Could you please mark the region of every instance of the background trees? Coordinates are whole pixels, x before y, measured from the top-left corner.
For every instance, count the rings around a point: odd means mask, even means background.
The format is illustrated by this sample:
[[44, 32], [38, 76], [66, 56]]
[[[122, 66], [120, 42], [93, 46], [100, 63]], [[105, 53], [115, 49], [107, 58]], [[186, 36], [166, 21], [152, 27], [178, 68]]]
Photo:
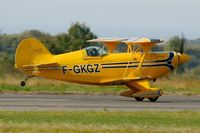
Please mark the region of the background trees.
[[56, 54], [63, 53], [69, 51], [77, 50], [85, 47], [89, 44], [85, 41], [91, 39], [98, 37], [93, 33], [92, 33], [89, 27], [83, 23], [76, 22], [78, 23], [73, 23], [67, 32], [53, 36], [47, 33], [37, 30], [33, 30], [25, 31], [20, 34], [13, 34], [9, 35], [5, 34], [0, 34], [0, 75], [3, 75], [4, 73], [15, 72], [14, 64], [15, 56], [15, 52], [18, 45], [22, 39], [29, 37], [33, 37], [38, 39], [47, 46], [47, 47], [52, 54]]
[[177, 36], [175, 36], [169, 39], [167, 43], [166, 48], [167, 49], [171, 51], [179, 52], [180, 53], [184, 53], [185, 43], [188, 43], [185, 41], [187, 41], [182, 33], [181, 37]]
[[77, 23], [79, 22], [72, 24], [67, 33], [63, 33], [56, 36], [57, 40], [57, 44], [59, 48], [59, 49], [63, 49], [59, 52], [65, 52], [66, 50], [71, 51], [78, 50], [80, 49], [88, 46], [88, 42], [87, 44], [86, 40], [93, 39], [97, 37], [94, 33], [91, 32], [90, 28], [83, 23]]

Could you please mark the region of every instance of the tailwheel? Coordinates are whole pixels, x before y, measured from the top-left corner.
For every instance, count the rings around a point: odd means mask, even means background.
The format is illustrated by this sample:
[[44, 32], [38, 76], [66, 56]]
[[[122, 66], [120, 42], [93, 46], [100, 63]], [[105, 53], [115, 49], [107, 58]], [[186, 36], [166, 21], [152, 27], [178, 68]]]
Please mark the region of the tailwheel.
[[142, 97], [136, 97], [134, 98], [138, 101], [143, 101], [145, 99]]
[[24, 79], [26, 80], [21, 81], [20, 84], [21, 86], [25, 86], [26, 85], [26, 81], [31, 78], [35, 76], [33, 75], [29, 75]]
[[20, 85], [23, 86], [27, 85], [26, 84], [26, 82], [25, 81], [21, 81]]
[[149, 99], [149, 101], [154, 102], [156, 102], [158, 98], [159, 97], [152, 97], [147, 99]]

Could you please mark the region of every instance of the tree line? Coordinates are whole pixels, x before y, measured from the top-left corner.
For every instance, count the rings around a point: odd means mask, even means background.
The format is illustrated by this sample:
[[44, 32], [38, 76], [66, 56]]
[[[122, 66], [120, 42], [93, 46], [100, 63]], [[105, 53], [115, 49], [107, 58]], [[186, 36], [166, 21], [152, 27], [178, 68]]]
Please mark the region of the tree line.
[[12, 35], [4, 34], [0, 34], [0, 75], [5, 74], [3, 73], [15, 72], [14, 63], [14, 59], [16, 49], [21, 40], [28, 37], [33, 37], [38, 39], [47, 46], [47, 47], [52, 54], [64, 53], [65, 52], [77, 50], [81, 48], [87, 47], [89, 45], [86, 41], [86, 40], [93, 39], [97, 37], [90, 29], [86, 24], [77, 22], [72, 24], [66, 33], [61, 33], [57, 35], [50, 35], [49, 33], [45, 33], [38, 30], [33, 30], [25, 31], [19, 34], [10, 34]]

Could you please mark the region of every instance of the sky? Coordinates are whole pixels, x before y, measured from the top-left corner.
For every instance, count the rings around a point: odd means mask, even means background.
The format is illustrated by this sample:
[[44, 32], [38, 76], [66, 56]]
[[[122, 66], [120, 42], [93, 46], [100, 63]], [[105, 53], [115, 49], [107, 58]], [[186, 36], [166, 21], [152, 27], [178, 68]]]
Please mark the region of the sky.
[[185, 37], [191, 39], [200, 38], [200, 0], [0, 0], [0, 32], [10, 34], [15, 33], [19, 33], [26, 30], [37, 29], [54, 35], [59, 33], [66, 32], [72, 23], [79, 22], [86, 23], [97, 36], [102, 37], [140, 37], [167, 38], [184, 33]]

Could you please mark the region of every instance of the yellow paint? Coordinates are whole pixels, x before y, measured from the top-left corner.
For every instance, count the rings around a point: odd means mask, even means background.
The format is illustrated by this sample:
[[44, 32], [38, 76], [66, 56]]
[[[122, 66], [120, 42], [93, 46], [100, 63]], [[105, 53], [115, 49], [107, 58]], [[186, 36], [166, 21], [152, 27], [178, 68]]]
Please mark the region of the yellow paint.
[[[93, 56], [89, 56], [85, 49], [80, 50], [63, 54], [56, 55], [52, 55], [41, 42], [32, 38], [28, 38], [23, 40], [19, 45], [16, 51], [15, 63], [15, 67], [21, 71], [27, 74], [46, 78], [59, 80], [83, 84], [106, 85], [120, 84], [124, 84], [132, 90], [123, 94], [131, 95], [135, 97], [137, 96], [144, 97], [156, 97], [159, 89], [150, 87], [148, 81], [154, 80], [171, 72], [174, 68], [183, 63], [189, 60], [189, 56], [185, 54], [179, 54], [173, 51], [167, 52], [148, 52], [156, 43], [162, 42], [162, 40], [153, 40], [146, 38], [142, 38], [134, 40], [122, 39], [98, 39], [88, 41], [90, 42], [101, 42], [105, 44], [109, 49], [109, 53], [105, 55]], [[127, 53], [112, 53], [118, 43], [124, 43], [128, 45]], [[143, 52], [136, 50], [135, 51], [131, 49], [131, 45], [135, 45], [136, 44], [142, 45]]]

